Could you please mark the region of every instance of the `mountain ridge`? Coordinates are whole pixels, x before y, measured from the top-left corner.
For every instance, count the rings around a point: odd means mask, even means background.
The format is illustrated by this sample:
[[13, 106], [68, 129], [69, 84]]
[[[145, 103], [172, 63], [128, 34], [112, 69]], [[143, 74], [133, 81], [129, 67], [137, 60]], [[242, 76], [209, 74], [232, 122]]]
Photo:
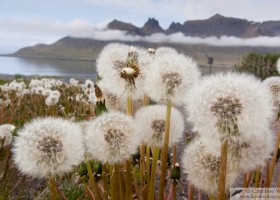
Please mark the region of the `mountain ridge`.
[[231, 36], [243, 38], [252, 38], [262, 36], [266, 36], [271, 37], [280, 35], [280, 21], [269, 21], [259, 22], [249, 21], [245, 19], [230, 17], [226, 17], [220, 14], [216, 14], [207, 19], [199, 20], [187, 20], [182, 24], [178, 22], [172, 22], [168, 28], [164, 29], [160, 26], [158, 21], [154, 18], [149, 18], [143, 27], [138, 27], [130, 23], [124, 22], [117, 20], [112, 21], [107, 25], [108, 29], [126, 31], [128, 34], [133, 35], [148, 36], [154, 33], [160, 33], [171, 34], [181, 32], [186, 36], [200, 37], [203, 38], [213, 36], [219, 37], [224, 36]]

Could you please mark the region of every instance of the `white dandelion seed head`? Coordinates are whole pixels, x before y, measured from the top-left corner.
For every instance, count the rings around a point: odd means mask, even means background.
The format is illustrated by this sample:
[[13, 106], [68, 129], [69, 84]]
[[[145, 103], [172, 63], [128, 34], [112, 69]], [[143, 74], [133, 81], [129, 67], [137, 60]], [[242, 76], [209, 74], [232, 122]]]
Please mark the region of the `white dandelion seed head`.
[[278, 72], [280, 75], [280, 56], [277, 61], [276, 66]]
[[[15, 129], [16, 127], [14, 125], [10, 124], [2, 124], [4, 125], [0, 125], [0, 138], [1, 140], [4, 139], [3, 147], [4, 145], [4, 147], [10, 145], [12, 141], [12, 133]], [[2, 143], [0, 141], [0, 148], [2, 147]]]
[[59, 99], [59, 97], [54, 95], [49, 95], [45, 100], [45, 104], [48, 106], [56, 105], [58, 103]]
[[185, 96], [191, 87], [197, 82], [200, 77], [200, 72], [196, 63], [192, 59], [181, 54], [171, 54], [168, 56], [160, 56], [156, 57], [151, 65], [151, 69], [147, 74], [144, 83], [144, 89], [146, 94], [153, 100], [157, 102], [164, 102], [170, 101], [176, 105], [183, 105]]
[[[216, 193], [218, 189], [218, 184], [220, 168], [220, 148], [216, 145], [217, 143], [210, 138], [202, 137], [193, 141], [188, 145], [184, 151], [182, 158], [182, 166], [183, 172], [187, 174], [187, 179], [198, 189], [203, 191], [207, 193]], [[226, 189], [232, 187], [236, 180], [238, 175], [238, 171], [229, 167], [227, 168]]]
[[[135, 121], [137, 125], [137, 134], [140, 139], [143, 143], [151, 146], [153, 145], [162, 148], [164, 143], [163, 137], [164, 138], [165, 129], [166, 113], [166, 106], [162, 105], [150, 105], [152, 106], [147, 106], [140, 109], [136, 112], [135, 117]], [[171, 116], [170, 126], [169, 141], [169, 145], [170, 147], [179, 142], [183, 135], [184, 129], [184, 120], [182, 115], [176, 108], [172, 107]]]
[[255, 133], [259, 133], [267, 132], [270, 128], [270, 124], [274, 116], [272, 103], [272, 97], [267, 87], [261, 82], [253, 76], [244, 74], [230, 73], [225, 74], [218, 74], [211, 76], [205, 78], [190, 90], [189, 94], [186, 98], [186, 108], [188, 115], [188, 120], [194, 125], [194, 130], [206, 135], [220, 135], [221, 139], [229, 138], [231, 140], [241, 140], [247, 137], [240, 137], [243, 135], [248, 135], [248, 137], [254, 137]]
[[43, 95], [43, 93], [45, 89], [41, 86], [37, 86], [35, 89], [35, 93], [39, 95]]
[[132, 155], [136, 153], [139, 142], [135, 133], [135, 125], [133, 120], [131, 117], [122, 113], [114, 112], [112, 113], [105, 113], [93, 120], [89, 122], [86, 128], [85, 139], [88, 152], [87, 153], [92, 159], [101, 161], [103, 163], [107, 162], [111, 164], [121, 163], [131, 158]]
[[269, 77], [264, 80], [263, 82], [268, 86], [270, 91], [271, 91], [273, 98], [273, 102], [278, 106], [280, 103], [280, 77], [278, 76], [272, 76], [274, 77]]
[[25, 89], [22, 91], [22, 95], [30, 94], [31, 93], [29, 89]]
[[74, 86], [75, 87], [79, 85], [79, 81], [73, 78], [72, 77], [69, 81], [70, 86]]
[[246, 172], [254, 170], [259, 166], [259, 167], [263, 167], [267, 164], [266, 160], [267, 161], [271, 158], [271, 154], [275, 145], [275, 141], [276, 139], [274, 135], [273, 135], [271, 130], [271, 132], [261, 133], [260, 132], [255, 134], [254, 137], [246, 138], [241, 141], [245, 141], [247, 142], [231, 141], [229, 143], [228, 153], [228, 158], [231, 162], [232, 165], [236, 167], [242, 172]]
[[34, 177], [45, 178], [50, 176], [61, 175], [64, 173], [70, 172], [73, 168], [81, 163], [84, 159], [84, 149], [82, 135], [82, 131], [78, 124], [76, 124], [68, 120], [57, 118], [48, 117], [46, 118], [39, 118], [25, 124], [23, 128], [18, 133], [18, 137], [15, 138], [15, 141], [12, 149], [15, 163], [21, 172]]
[[12, 90], [16, 92], [22, 92], [23, 88], [23, 85], [21, 83], [14, 81], [12, 81], [9, 85], [10, 90]]
[[48, 89], [45, 89], [42, 94], [42, 95], [46, 97], [49, 96], [52, 90]]
[[88, 88], [93, 88], [94, 86], [94, 85], [93, 81], [92, 81], [88, 79], [86, 80], [85, 81], [85, 86]]
[[55, 96], [58, 98], [60, 98], [61, 94], [58, 90], [52, 90], [50, 93], [50, 95]]

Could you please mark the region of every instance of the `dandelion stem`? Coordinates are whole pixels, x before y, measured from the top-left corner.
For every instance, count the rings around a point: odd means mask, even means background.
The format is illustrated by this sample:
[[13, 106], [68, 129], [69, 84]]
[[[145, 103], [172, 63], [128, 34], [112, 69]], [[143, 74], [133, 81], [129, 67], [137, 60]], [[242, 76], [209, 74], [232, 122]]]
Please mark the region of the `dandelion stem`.
[[266, 180], [265, 185], [268, 189], [270, 186], [270, 176], [269, 178], [270, 174], [270, 163], [271, 162], [267, 161], [266, 172]]
[[161, 174], [160, 178], [159, 195], [159, 200], [163, 200], [164, 198], [165, 180], [167, 168], [168, 147], [169, 143], [170, 122], [171, 114], [171, 103], [172, 102], [168, 101], [166, 111], [166, 118], [165, 129], [164, 140], [164, 144], [162, 149], [161, 158]]
[[154, 147], [153, 156], [152, 168], [151, 173], [150, 185], [148, 198], [150, 200], [154, 200], [155, 190], [156, 172], [158, 160], [160, 149], [158, 147]]
[[103, 184], [104, 192], [103, 197], [105, 200], [108, 199], [108, 192], [107, 177], [107, 168], [106, 164], [103, 164], [102, 167], [102, 174]]
[[255, 176], [255, 185], [254, 183], [255, 188], [258, 188], [259, 187], [260, 177], [260, 167], [258, 166], [255, 173], [256, 173]]
[[127, 115], [131, 116], [132, 114], [132, 98], [129, 94], [127, 97], [127, 107], [126, 111]]
[[140, 196], [139, 189], [137, 181], [136, 173], [136, 169], [134, 166], [133, 171], [133, 176], [134, 186], [137, 197], [138, 200], [140, 200]]
[[126, 177], [125, 175], [126, 183], [126, 200], [128, 200], [132, 199], [132, 188], [131, 181], [132, 183], [131, 172], [131, 163], [128, 159], [125, 164], [126, 168]]
[[148, 196], [150, 185], [150, 148], [147, 144], [146, 149], [146, 174], [147, 184], [146, 191], [147, 189], [147, 194]]
[[225, 140], [221, 145], [221, 156], [220, 171], [219, 175], [218, 190], [218, 200], [224, 200], [225, 198], [225, 190], [226, 180], [227, 164], [227, 160], [228, 144], [228, 140]]
[[[173, 145], [173, 163], [174, 167], [177, 161], [177, 152], [176, 145]], [[174, 180], [172, 185], [173, 195], [173, 199], [178, 199], [176, 198], [177, 192], [176, 188], [177, 184], [175, 180]]]
[[51, 177], [49, 180], [49, 184], [51, 197], [50, 199], [52, 200], [56, 200], [57, 196], [57, 192], [56, 187], [55, 177]]
[[194, 198], [194, 186], [190, 184], [192, 183], [188, 182], [188, 198], [189, 200], [193, 200]]
[[102, 199], [97, 185], [94, 179], [93, 174], [91, 167], [90, 161], [88, 161], [86, 165], [87, 165], [87, 169], [90, 181], [91, 184], [94, 190], [95, 194], [97, 200], [101, 200]]
[[140, 181], [141, 185], [140, 185], [142, 196], [144, 196], [144, 192], [143, 188], [144, 186], [144, 182], [145, 166], [145, 160], [144, 162], [145, 156], [145, 146], [143, 143], [140, 147], [140, 160], [139, 164], [140, 166], [139, 165], [140, 169]]
[[268, 186], [270, 187], [272, 179], [275, 166], [277, 158], [278, 151], [280, 140], [280, 129], [278, 132], [277, 138], [277, 142], [276, 140], [273, 156], [273, 158], [272, 158], [269, 170], [269, 184]]
[[209, 200], [215, 200], [215, 195], [212, 193], [210, 193], [209, 198]]
[[117, 199], [115, 197], [115, 185], [116, 187], [115, 181], [115, 177], [114, 170], [115, 170], [114, 166], [111, 165], [110, 168], [110, 197], [112, 198], [109, 198], [113, 200]]

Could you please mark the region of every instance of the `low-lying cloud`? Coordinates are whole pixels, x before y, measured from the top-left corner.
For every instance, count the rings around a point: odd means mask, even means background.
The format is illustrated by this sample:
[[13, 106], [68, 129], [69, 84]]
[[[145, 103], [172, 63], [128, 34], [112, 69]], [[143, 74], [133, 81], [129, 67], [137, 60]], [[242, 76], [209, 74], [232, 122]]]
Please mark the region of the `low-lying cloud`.
[[212, 37], [208, 37], [204, 38], [196, 37], [186, 36], [181, 32], [176, 33], [168, 35], [161, 33], [155, 33], [150, 36], [128, 35], [125, 31], [115, 30], [110, 30], [105, 28], [101, 29], [94, 28], [91, 32], [77, 34], [73, 34], [70, 36], [81, 38], [90, 38], [98, 40], [108, 41], [112, 40], [127, 41], [133, 42], [137, 41], [141, 41], [155, 43], [173, 43], [196, 44], [206, 44], [216, 46], [257, 46], [276, 47], [280, 47], [280, 37], [268, 37], [264, 36], [253, 38], [240, 38], [232, 36]]
[[142, 41], [156, 43], [173, 43], [196, 44], [205, 44], [217, 46], [257, 46], [276, 47], [280, 47], [280, 37], [260, 37], [244, 39], [230, 36], [223, 36], [219, 38], [215, 37], [211, 37], [203, 38], [186, 36], [181, 32], [169, 35], [158, 33], [148, 36], [138, 36], [128, 35], [125, 31], [115, 30], [109, 30], [106, 26], [107, 22], [95, 27], [87, 21], [80, 19], [75, 19], [67, 23], [60, 21], [39, 21], [35, 20], [24, 21], [4, 19], [6, 20], [0, 20], [0, 39], [0, 53], [11, 53], [11, 51], [15, 51], [23, 47], [33, 45], [39, 43], [45, 43], [50, 44], [63, 37], [69, 35], [73, 37], [84, 38], [89, 38], [106, 41], [114, 40], [125, 41]]

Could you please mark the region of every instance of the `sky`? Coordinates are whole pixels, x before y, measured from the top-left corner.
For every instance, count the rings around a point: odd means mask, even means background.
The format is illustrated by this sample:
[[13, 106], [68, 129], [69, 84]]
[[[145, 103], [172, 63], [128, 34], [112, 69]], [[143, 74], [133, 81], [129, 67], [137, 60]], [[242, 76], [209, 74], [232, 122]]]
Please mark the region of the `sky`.
[[124, 32], [118, 31], [110, 31], [106, 30], [106, 25], [114, 19], [131, 23], [141, 28], [150, 16], [158, 20], [161, 26], [165, 29], [173, 22], [178, 22], [183, 23], [187, 20], [202, 19], [206, 19], [217, 13], [229, 17], [243, 18], [252, 21], [260, 22], [270, 20], [280, 20], [280, 0], [129, 0], [35, 0], [0, 0], [0, 54], [8, 53], [12, 53], [23, 47], [30, 46], [40, 43], [50, 44], [65, 36], [70, 35], [78, 37], [91, 37], [97, 39], [121, 38], [123, 40], [137, 40], [156, 41], [160, 42], [166, 40], [178, 42], [193, 43], [206, 42], [212, 44], [220, 45], [257, 44], [276, 45], [280, 46], [280, 38], [259, 38], [244, 41], [233, 37], [228, 38], [224, 37], [218, 40], [217, 38], [209, 38], [203, 39], [186, 37], [179, 33], [174, 35], [168, 36], [161, 34], [157, 34], [150, 37], [134, 37], [126, 36]]

